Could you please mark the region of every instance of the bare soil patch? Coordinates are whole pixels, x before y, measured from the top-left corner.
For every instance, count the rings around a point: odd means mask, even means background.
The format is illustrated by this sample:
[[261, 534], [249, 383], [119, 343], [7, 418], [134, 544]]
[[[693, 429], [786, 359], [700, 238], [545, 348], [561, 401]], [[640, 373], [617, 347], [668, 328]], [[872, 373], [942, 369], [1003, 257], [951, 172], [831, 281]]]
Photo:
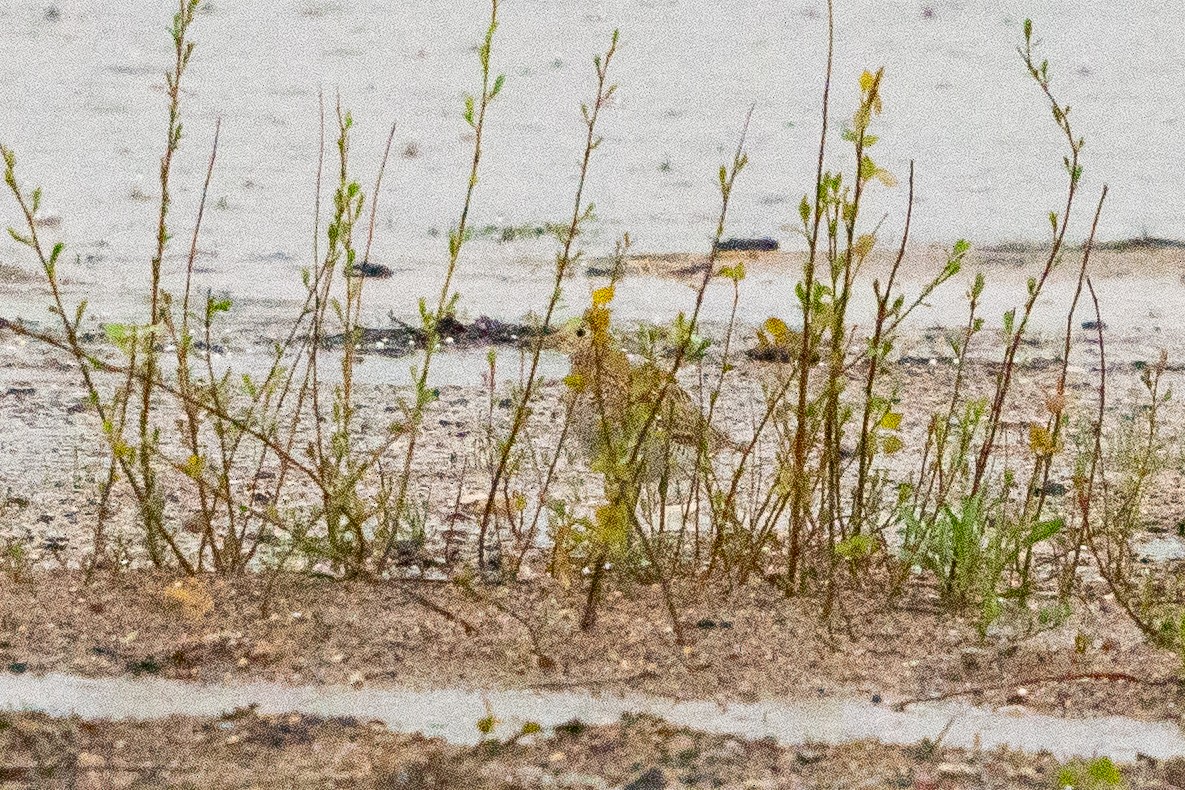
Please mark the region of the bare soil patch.
[[336, 581], [293, 574], [190, 580], [148, 571], [96, 576], [88, 583], [78, 572], [44, 572], [19, 585], [6, 581], [0, 601], [0, 666], [18, 672], [70, 671], [94, 677], [128, 673], [207, 681], [235, 680], [443, 687], [531, 689], [587, 688], [608, 692], [637, 691], [680, 699], [754, 700], [859, 694], [889, 703], [951, 695], [986, 704], [1018, 704], [1063, 715], [1123, 715], [1178, 721], [1185, 699], [1176, 656], [1149, 644], [1104, 597], [1053, 628], [1015, 618], [980, 641], [972, 622], [949, 616], [924, 596], [903, 600], [892, 610], [859, 593], [848, 597], [830, 629], [821, 623], [817, 602], [788, 599], [771, 586], [760, 582], [733, 591], [679, 588], [680, 615], [689, 644], [676, 645], [657, 586], [624, 583], [610, 592], [593, 631], [578, 628], [583, 594], [546, 580], [478, 588], [478, 598], [450, 584]]
[[[666, 788], [726, 788], [730, 790], [893, 787], [920, 790], [976, 788], [1047, 788], [1060, 783], [1068, 771], [1088, 772], [1084, 764], [1060, 764], [1048, 755], [1028, 755], [1006, 750], [989, 751], [950, 749], [928, 740], [911, 747], [892, 747], [869, 741], [834, 747], [815, 745], [783, 749], [769, 740], [752, 741], [676, 728], [649, 716], [626, 716], [617, 725], [586, 727], [578, 722], [508, 742], [487, 741], [474, 747], [453, 746], [424, 736], [391, 733], [381, 726], [352, 719], [323, 719], [303, 715], [263, 716], [241, 709], [217, 719], [176, 718], [152, 723], [54, 719], [38, 714], [1, 714], [0, 724], [0, 788], [34, 787], [91, 790], [122, 788], [340, 788], [518, 790], [541, 788], [659, 790]], [[1120, 768], [1129, 788], [1179, 788], [1185, 778], [1185, 763], [1146, 759]]]

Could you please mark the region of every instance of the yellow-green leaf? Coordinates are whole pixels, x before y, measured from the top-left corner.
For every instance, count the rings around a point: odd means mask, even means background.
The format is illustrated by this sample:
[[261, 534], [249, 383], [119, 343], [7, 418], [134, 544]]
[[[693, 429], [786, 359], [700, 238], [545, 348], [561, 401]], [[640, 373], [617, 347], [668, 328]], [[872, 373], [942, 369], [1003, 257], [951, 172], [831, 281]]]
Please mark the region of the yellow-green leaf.
[[789, 342], [792, 336], [791, 331], [786, 323], [782, 320], [776, 317], [770, 317], [764, 322], [763, 327], [764, 331], [769, 335], [775, 344], [780, 346], [785, 345]]
[[874, 247], [876, 239], [874, 234], [863, 234], [858, 237], [853, 246], [853, 254], [859, 259], [865, 259]]
[[876, 547], [875, 539], [868, 535], [861, 534], [852, 536], [835, 544], [834, 550], [837, 556], [850, 560], [863, 558], [872, 554]]
[[1030, 426], [1029, 437], [1030, 448], [1037, 456], [1046, 456], [1053, 455], [1059, 449], [1056, 445], [1052, 434], [1047, 428], [1041, 425], [1035, 423]]
[[743, 262], [738, 262], [737, 264], [723, 267], [719, 270], [718, 275], [725, 278], [730, 279], [735, 282], [739, 282], [745, 278], [746, 271]]
[[200, 478], [205, 465], [204, 459], [196, 455], [190, 455], [184, 464], [182, 469], [185, 474], [191, 478], [196, 479]]
[[610, 285], [594, 290], [592, 296], [592, 302], [594, 307], [601, 307], [609, 304], [614, 299], [615, 289], [613, 285]]

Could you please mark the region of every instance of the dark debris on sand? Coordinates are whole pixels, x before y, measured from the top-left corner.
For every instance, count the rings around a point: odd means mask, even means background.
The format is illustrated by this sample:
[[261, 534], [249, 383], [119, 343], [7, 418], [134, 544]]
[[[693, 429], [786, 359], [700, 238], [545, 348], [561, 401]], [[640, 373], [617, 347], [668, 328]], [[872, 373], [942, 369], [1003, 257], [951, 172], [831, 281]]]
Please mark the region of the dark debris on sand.
[[[495, 345], [520, 346], [539, 335], [540, 329], [534, 326], [505, 322], [486, 316], [481, 316], [469, 323], [464, 323], [451, 316], [447, 316], [437, 325], [441, 343], [457, 348], [477, 348]], [[426, 344], [426, 333], [422, 327], [417, 327], [392, 317], [390, 326], [382, 328], [361, 328], [357, 346], [360, 352], [395, 357], [424, 349]], [[341, 349], [345, 342], [345, 334], [339, 333], [326, 337], [324, 347], [331, 349]]]

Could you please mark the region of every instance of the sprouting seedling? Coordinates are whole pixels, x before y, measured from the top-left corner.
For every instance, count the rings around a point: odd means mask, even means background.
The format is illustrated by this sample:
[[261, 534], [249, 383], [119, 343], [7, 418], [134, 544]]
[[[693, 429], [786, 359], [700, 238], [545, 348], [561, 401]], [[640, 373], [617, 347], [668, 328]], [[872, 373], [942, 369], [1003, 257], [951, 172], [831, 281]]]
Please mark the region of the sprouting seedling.
[[495, 729], [502, 721], [495, 716], [491, 703], [488, 698], [483, 694], [482, 700], [486, 715], [480, 718], [476, 723], [476, 727], [480, 735], [483, 742], [492, 735]]
[[1108, 758], [1104, 757], [1086, 761], [1074, 761], [1062, 767], [1057, 774], [1057, 786], [1079, 790], [1109, 790], [1124, 787], [1125, 783], [1121, 770]]
[[542, 726], [537, 722], [529, 720], [524, 722], [516, 733], [511, 738], [506, 741], [507, 746], [513, 745], [523, 738], [542, 732]]

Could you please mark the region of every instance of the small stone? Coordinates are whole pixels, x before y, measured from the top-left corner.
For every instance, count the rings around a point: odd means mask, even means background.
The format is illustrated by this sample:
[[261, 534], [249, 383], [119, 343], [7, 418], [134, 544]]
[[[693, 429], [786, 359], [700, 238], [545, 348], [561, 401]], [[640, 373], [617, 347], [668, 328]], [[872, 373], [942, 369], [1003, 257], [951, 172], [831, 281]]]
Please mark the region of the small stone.
[[1021, 780], [1031, 786], [1037, 786], [1045, 780], [1042, 774], [1037, 770], [1031, 766], [1025, 765], [1017, 768], [1009, 772], [1010, 778]]
[[577, 772], [570, 772], [556, 775], [552, 787], [576, 790], [609, 790], [613, 786], [602, 777], [590, 774]]
[[964, 671], [969, 673], [974, 672], [982, 668], [988, 659], [988, 651], [980, 648], [968, 647], [960, 651], [960, 662]]
[[937, 765], [937, 771], [940, 777], [947, 778], [960, 778], [964, 779], [975, 778], [979, 776], [980, 772], [975, 766], [967, 763], [942, 762]]
[[354, 671], [348, 676], [347, 681], [348, 685], [354, 688], [361, 688], [365, 682], [365, 675], [360, 671]]
[[361, 263], [355, 264], [351, 272], [354, 276], [363, 277], [385, 279], [393, 276], [393, 271], [389, 266], [364, 260]]
[[820, 752], [814, 749], [808, 748], [797, 750], [795, 757], [800, 764], [807, 765], [811, 765], [821, 761], [824, 755]]
[[667, 780], [663, 771], [657, 767], [653, 767], [639, 776], [634, 780], [623, 787], [623, 790], [664, 790], [667, 786]]

